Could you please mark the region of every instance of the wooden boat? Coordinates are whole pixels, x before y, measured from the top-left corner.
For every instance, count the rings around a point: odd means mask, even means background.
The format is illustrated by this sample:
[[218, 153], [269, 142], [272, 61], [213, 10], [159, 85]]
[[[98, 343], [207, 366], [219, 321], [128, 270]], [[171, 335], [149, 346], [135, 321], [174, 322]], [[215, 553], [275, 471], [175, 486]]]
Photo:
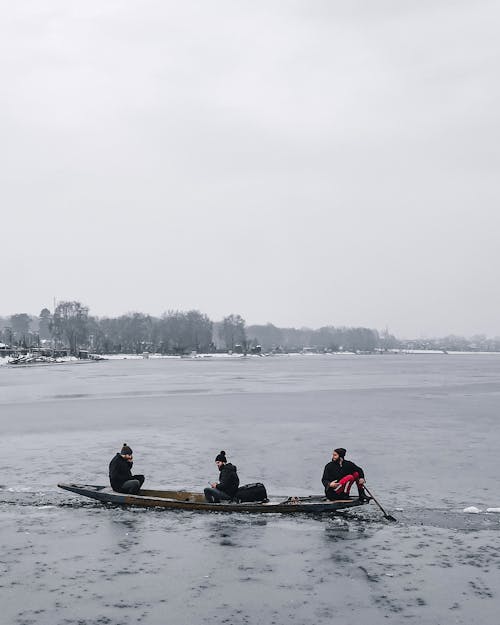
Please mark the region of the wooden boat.
[[155, 507], [186, 510], [263, 513], [334, 513], [338, 511], [357, 507], [367, 503], [356, 498], [334, 501], [330, 501], [321, 495], [314, 495], [306, 497], [272, 497], [266, 502], [239, 503], [226, 501], [219, 503], [210, 503], [206, 501], [203, 493], [185, 491], [155, 490], [141, 490], [139, 495], [132, 495], [119, 493], [106, 486], [86, 485], [59, 483], [58, 487], [77, 494], [106, 503], [130, 506]]

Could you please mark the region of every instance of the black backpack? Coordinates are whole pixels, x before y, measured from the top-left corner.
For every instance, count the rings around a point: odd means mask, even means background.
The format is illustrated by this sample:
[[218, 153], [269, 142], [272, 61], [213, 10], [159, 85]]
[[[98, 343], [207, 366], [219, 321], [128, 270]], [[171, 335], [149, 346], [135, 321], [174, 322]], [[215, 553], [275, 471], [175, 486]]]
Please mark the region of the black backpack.
[[267, 494], [265, 486], [261, 483], [253, 483], [239, 487], [235, 496], [235, 500], [239, 502], [263, 502], [267, 501]]

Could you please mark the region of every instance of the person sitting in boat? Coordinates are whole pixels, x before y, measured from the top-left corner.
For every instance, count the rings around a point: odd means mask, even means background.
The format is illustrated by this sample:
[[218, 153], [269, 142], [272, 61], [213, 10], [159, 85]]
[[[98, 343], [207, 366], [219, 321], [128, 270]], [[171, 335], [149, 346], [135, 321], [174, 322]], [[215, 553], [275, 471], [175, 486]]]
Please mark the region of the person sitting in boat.
[[226, 455], [226, 451], [222, 451], [215, 457], [215, 462], [220, 472], [219, 483], [211, 483], [211, 488], [205, 488], [204, 492], [206, 500], [211, 503], [220, 503], [221, 500], [227, 500], [231, 501], [235, 496], [239, 486], [239, 478], [237, 474], [237, 467], [227, 461]]
[[364, 501], [366, 497], [363, 485], [365, 481], [363, 469], [351, 461], [345, 460], [346, 448], [336, 448], [332, 453], [332, 461], [325, 466], [322, 480], [325, 490], [326, 497], [331, 501], [349, 498], [350, 489], [356, 481], [360, 500]]
[[145, 480], [144, 475], [132, 475], [131, 471], [133, 464], [133, 451], [125, 442], [120, 452], [114, 456], [109, 465], [109, 475], [111, 486], [113, 490], [121, 493], [137, 495]]

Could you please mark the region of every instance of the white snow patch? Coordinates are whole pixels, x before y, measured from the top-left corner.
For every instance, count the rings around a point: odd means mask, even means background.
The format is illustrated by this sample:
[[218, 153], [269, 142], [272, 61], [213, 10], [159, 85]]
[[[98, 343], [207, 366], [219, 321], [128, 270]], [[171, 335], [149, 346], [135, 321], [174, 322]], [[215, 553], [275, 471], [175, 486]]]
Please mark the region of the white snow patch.
[[478, 508], [474, 506], [469, 506], [471, 507], [466, 507], [463, 511], [464, 513], [477, 514], [481, 512], [482, 511]]
[[486, 512], [495, 513], [500, 513], [500, 507], [491, 507], [493, 508], [488, 508], [487, 507]]

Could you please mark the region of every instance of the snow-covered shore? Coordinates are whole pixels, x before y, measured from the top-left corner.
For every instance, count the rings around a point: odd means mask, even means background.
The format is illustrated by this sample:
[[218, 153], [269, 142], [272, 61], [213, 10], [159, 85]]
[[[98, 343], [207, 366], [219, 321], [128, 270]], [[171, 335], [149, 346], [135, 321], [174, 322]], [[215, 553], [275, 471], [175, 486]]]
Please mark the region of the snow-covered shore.
[[[500, 352], [423, 350], [394, 349], [373, 354], [358, 354], [349, 351], [324, 353], [306, 352], [278, 353], [249, 354], [231, 353], [193, 353], [185, 355], [167, 355], [156, 353], [132, 354], [123, 353], [117, 354], [89, 355], [89, 359], [80, 359], [73, 356], [58, 357], [53, 359], [49, 358], [38, 362], [18, 363], [27, 366], [72, 363], [87, 363], [105, 360], [134, 360], [153, 359], [158, 360], [162, 359], [169, 360], [208, 360], [212, 359], [223, 360], [238, 360], [244, 358], [255, 358], [270, 357], [275, 358], [332, 357], [361, 355], [380, 356], [395, 355], [399, 356], [410, 355], [445, 355], [449, 356], [458, 355], [476, 356], [481, 355], [500, 355]], [[0, 357], [0, 366], [13, 365], [13, 357], [9, 356]]]

